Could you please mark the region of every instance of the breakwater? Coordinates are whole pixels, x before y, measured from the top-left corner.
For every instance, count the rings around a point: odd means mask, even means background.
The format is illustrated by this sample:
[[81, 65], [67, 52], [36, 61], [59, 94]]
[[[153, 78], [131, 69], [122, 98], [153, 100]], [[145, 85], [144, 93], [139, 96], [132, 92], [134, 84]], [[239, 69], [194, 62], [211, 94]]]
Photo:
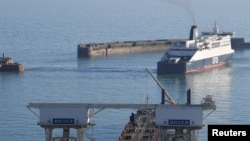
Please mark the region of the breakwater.
[[243, 38], [231, 38], [231, 44], [233, 49], [244, 49], [248, 48], [249, 50], [250, 46], [250, 42], [245, 42], [245, 39]]
[[[168, 48], [171, 45], [181, 41], [186, 40], [187, 39], [164, 39], [160, 40], [148, 40], [132, 41], [116, 42], [96, 43], [90, 43], [86, 44], [80, 43], [77, 47], [77, 53], [78, 57], [89, 57], [106, 56], [113, 55], [126, 54], [141, 53], [158, 52], [162, 52], [164, 53]], [[250, 48], [250, 43], [246, 43], [244, 39], [245, 38], [232, 38], [231, 40], [232, 48], [237, 49], [246, 48]]]
[[149, 40], [133, 41], [115, 42], [99, 43], [79, 44], [78, 47], [78, 57], [86, 57], [105, 56], [121, 54], [143, 53], [146, 52], [158, 52], [162, 51], [165, 52], [168, 47], [173, 44], [180, 41], [182, 39], [174, 39], [170, 40], [165, 39], [161, 40]]

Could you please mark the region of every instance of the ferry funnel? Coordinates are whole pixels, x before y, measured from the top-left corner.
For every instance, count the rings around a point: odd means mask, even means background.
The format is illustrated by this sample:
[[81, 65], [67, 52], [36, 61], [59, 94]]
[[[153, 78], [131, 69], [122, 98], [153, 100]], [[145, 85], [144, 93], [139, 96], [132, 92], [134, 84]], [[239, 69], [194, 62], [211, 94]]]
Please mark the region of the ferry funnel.
[[198, 29], [196, 25], [192, 25], [190, 31], [190, 33], [189, 40], [193, 40], [197, 39], [198, 35]]

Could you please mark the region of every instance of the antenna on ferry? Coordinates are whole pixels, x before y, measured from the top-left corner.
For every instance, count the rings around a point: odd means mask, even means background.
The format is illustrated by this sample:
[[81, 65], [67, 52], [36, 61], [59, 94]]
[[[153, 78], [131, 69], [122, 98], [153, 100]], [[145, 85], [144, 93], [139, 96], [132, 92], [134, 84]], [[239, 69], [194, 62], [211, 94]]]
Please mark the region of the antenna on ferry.
[[219, 33], [219, 29], [215, 20], [214, 30], [214, 34], [218, 34]]

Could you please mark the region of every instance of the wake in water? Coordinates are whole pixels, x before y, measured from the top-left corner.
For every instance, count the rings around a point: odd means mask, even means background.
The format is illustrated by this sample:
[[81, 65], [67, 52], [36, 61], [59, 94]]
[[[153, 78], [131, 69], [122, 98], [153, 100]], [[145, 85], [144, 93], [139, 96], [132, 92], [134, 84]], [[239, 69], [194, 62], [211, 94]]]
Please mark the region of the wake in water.
[[53, 72], [57, 71], [58, 72], [73, 71], [77, 71], [77, 68], [67, 67], [51, 67], [45, 66], [43, 67], [32, 67], [26, 68], [25, 72], [28, 71], [36, 71], [49, 72]]
[[139, 69], [141, 68], [136, 69], [132, 68], [134, 69], [130, 68], [132, 69], [128, 68], [117, 68], [101, 67], [93, 67], [91, 68], [85, 68], [80, 70], [80, 71], [93, 73], [100, 72], [111, 73], [116, 72], [120, 73], [119, 72], [123, 73], [127, 72], [126, 73], [130, 72], [133, 73], [146, 73], [145, 69]]

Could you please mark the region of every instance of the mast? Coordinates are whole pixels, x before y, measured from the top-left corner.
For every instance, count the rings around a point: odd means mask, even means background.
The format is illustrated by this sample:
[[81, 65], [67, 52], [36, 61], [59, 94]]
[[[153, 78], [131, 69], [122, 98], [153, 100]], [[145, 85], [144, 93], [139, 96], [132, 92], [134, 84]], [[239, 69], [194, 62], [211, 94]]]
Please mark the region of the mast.
[[219, 29], [216, 22], [215, 21], [214, 29], [214, 33], [215, 35], [219, 33]]

